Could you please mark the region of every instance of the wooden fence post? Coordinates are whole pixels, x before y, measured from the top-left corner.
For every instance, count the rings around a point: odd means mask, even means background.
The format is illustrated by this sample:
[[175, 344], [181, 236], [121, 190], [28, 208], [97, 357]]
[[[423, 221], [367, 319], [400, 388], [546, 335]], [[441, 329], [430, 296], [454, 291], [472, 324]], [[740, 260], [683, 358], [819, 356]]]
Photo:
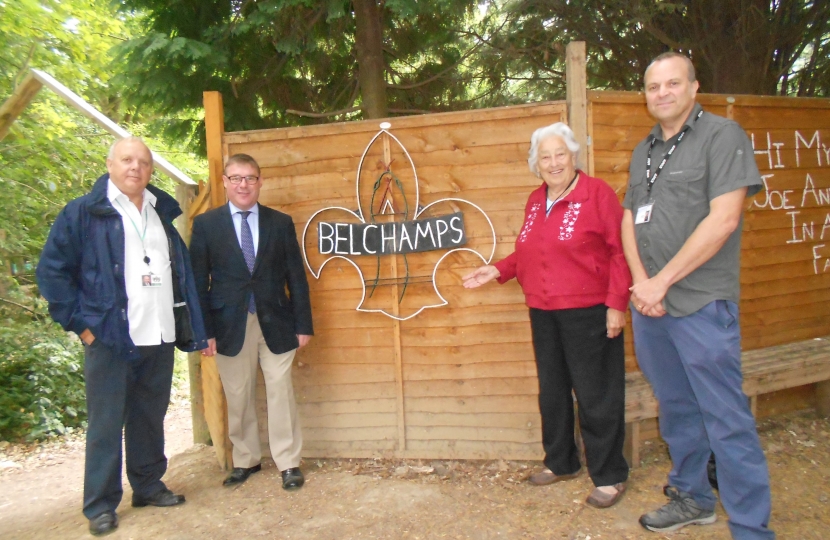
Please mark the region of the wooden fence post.
[[[192, 423], [193, 444], [210, 444], [211, 440], [208, 426], [205, 417], [201, 369], [201, 353], [197, 351], [188, 353], [188, 369], [190, 384], [190, 398]], [[176, 188], [176, 198], [183, 212], [176, 221], [176, 227], [186, 244], [189, 244], [191, 227], [189, 218], [191, 202], [195, 199], [197, 186], [180, 184]]]
[[[227, 416], [227, 407], [223, 389], [214, 357], [204, 357], [200, 358], [204, 412], [211, 438], [220, 466], [225, 469], [232, 467], [232, 446], [228, 437]], [[221, 93], [214, 91], [203, 92], [203, 100], [205, 111], [206, 142], [209, 173], [209, 208], [216, 208], [226, 203], [222, 178], [224, 165], [223, 157], [224, 114]]]
[[22, 83], [15, 89], [13, 93], [0, 107], [0, 141], [6, 136], [11, 126], [21, 113], [31, 101], [42, 87], [42, 83], [36, 79], [31, 72], [24, 79]]
[[587, 163], [588, 147], [591, 143], [588, 139], [587, 114], [586, 61], [586, 46], [584, 41], [569, 42], [566, 48], [566, 94], [568, 113], [568, 124], [573, 131], [576, 139], [580, 146], [579, 162], [578, 167], [587, 172]]
[[209, 182], [211, 187], [210, 196], [210, 208], [216, 208], [225, 203], [224, 187], [222, 182], [223, 166], [222, 138], [224, 133], [224, 117], [222, 97], [220, 92], [214, 91], [207, 91], [202, 94], [205, 112], [206, 146], [209, 171]]

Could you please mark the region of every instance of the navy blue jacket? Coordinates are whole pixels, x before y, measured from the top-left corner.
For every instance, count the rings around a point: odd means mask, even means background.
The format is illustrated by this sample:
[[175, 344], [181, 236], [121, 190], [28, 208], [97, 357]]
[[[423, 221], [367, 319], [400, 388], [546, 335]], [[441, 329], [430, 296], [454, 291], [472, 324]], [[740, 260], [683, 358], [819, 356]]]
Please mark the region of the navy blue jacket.
[[[69, 202], [59, 215], [53, 225], [37, 266], [36, 275], [40, 293], [48, 301], [50, 316], [66, 330], [80, 334], [88, 327], [97, 340], [114, 349], [118, 355], [130, 359], [138, 359], [138, 350], [130, 337], [124, 274], [125, 244], [121, 215], [114, 209], [107, 196], [109, 174], [105, 174], [96, 181], [90, 193]], [[179, 288], [190, 313], [189, 321], [193, 337], [188, 343], [178, 345], [181, 350], [194, 351], [207, 347], [206, 335], [187, 248], [173, 225], [173, 220], [183, 212], [174, 198], [155, 187], [148, 186], [148, 190], [158, 198], [155, 207], [170, 241], [172, 266], [179, 281]]]

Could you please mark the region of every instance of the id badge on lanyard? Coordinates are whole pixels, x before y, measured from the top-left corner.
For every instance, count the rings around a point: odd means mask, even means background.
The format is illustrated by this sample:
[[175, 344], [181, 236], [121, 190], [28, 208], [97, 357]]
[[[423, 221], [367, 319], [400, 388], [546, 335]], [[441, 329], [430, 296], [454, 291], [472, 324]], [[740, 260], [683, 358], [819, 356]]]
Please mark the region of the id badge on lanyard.
[[654, 202], [650, 202], [643, 205], [638, 208], [635, 217], [635, 224], [649, 223], [652, 213]]
[[[655, 202], [651, 194], [652, 187], [668, 161], [682, 141], [691, 126], [687, 124], [680, 132], [676, 141], [666, 153], [654, 173], [651, 172], [651, 155], [657, 139], [652, 139], [648, 150], [646, 164], [646, 176], [647, 190], [649, 197], [649, 201], [638, 208], [635, 217], [635, 224], [642, 224], [650, 222], [652, 215]], [[698, 119], [702, 116], [704, 111], [701, 109], [695, 117], [692, 124], [696, 123]]]
[[162, 277], [151, 272], [141, 275], [142, 283], [143, 287], [162, 287]]

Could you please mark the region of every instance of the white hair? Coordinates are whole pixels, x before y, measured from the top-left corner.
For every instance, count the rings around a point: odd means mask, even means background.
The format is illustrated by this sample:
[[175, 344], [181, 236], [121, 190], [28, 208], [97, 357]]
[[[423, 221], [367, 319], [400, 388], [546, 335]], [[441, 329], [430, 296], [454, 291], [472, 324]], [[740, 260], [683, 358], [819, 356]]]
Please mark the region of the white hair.
[[[113, 159], [114, 153], [118, 145], [125, 142], [136, 142], [140, 143], [149, 149], [149, 148], [141, 137], [133, 136], [129, 136], [124, 138], [115, 140], [110, 147], [108, 152], [107, 159], [109, 160]], [[152, 160], [152, 152], [150, 152], [151, 158]]]
[[580, 147], [579, 143], [576, 140], [573, 131], [564, 123], [558, 122], [551, 125], [539, 128], [532, 134], [528, 160], [529, 170], [538, 177], [540, 176], [538, 168], [538, 147], [542, 141], [554, 136], [562, 139], [570, 152], [573, 154], [574, 160], [577, 163]]

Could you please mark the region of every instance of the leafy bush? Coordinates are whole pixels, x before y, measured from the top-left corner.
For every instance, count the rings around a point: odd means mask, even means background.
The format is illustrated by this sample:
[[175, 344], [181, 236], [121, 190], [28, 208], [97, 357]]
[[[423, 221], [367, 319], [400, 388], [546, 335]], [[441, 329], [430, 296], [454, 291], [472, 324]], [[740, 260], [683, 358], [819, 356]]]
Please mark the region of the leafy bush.
[[8, 440], [27, 439], [32, 440], [65, 433], [67, 427], [86, 427], [85, 391], [83, 373], [83, 350], [80, 341], [63, 331], [58, 325], [46, 320], [32, 320], [26, 321], [7, 319], [0, 326], [0, 431], [0, 439]]

